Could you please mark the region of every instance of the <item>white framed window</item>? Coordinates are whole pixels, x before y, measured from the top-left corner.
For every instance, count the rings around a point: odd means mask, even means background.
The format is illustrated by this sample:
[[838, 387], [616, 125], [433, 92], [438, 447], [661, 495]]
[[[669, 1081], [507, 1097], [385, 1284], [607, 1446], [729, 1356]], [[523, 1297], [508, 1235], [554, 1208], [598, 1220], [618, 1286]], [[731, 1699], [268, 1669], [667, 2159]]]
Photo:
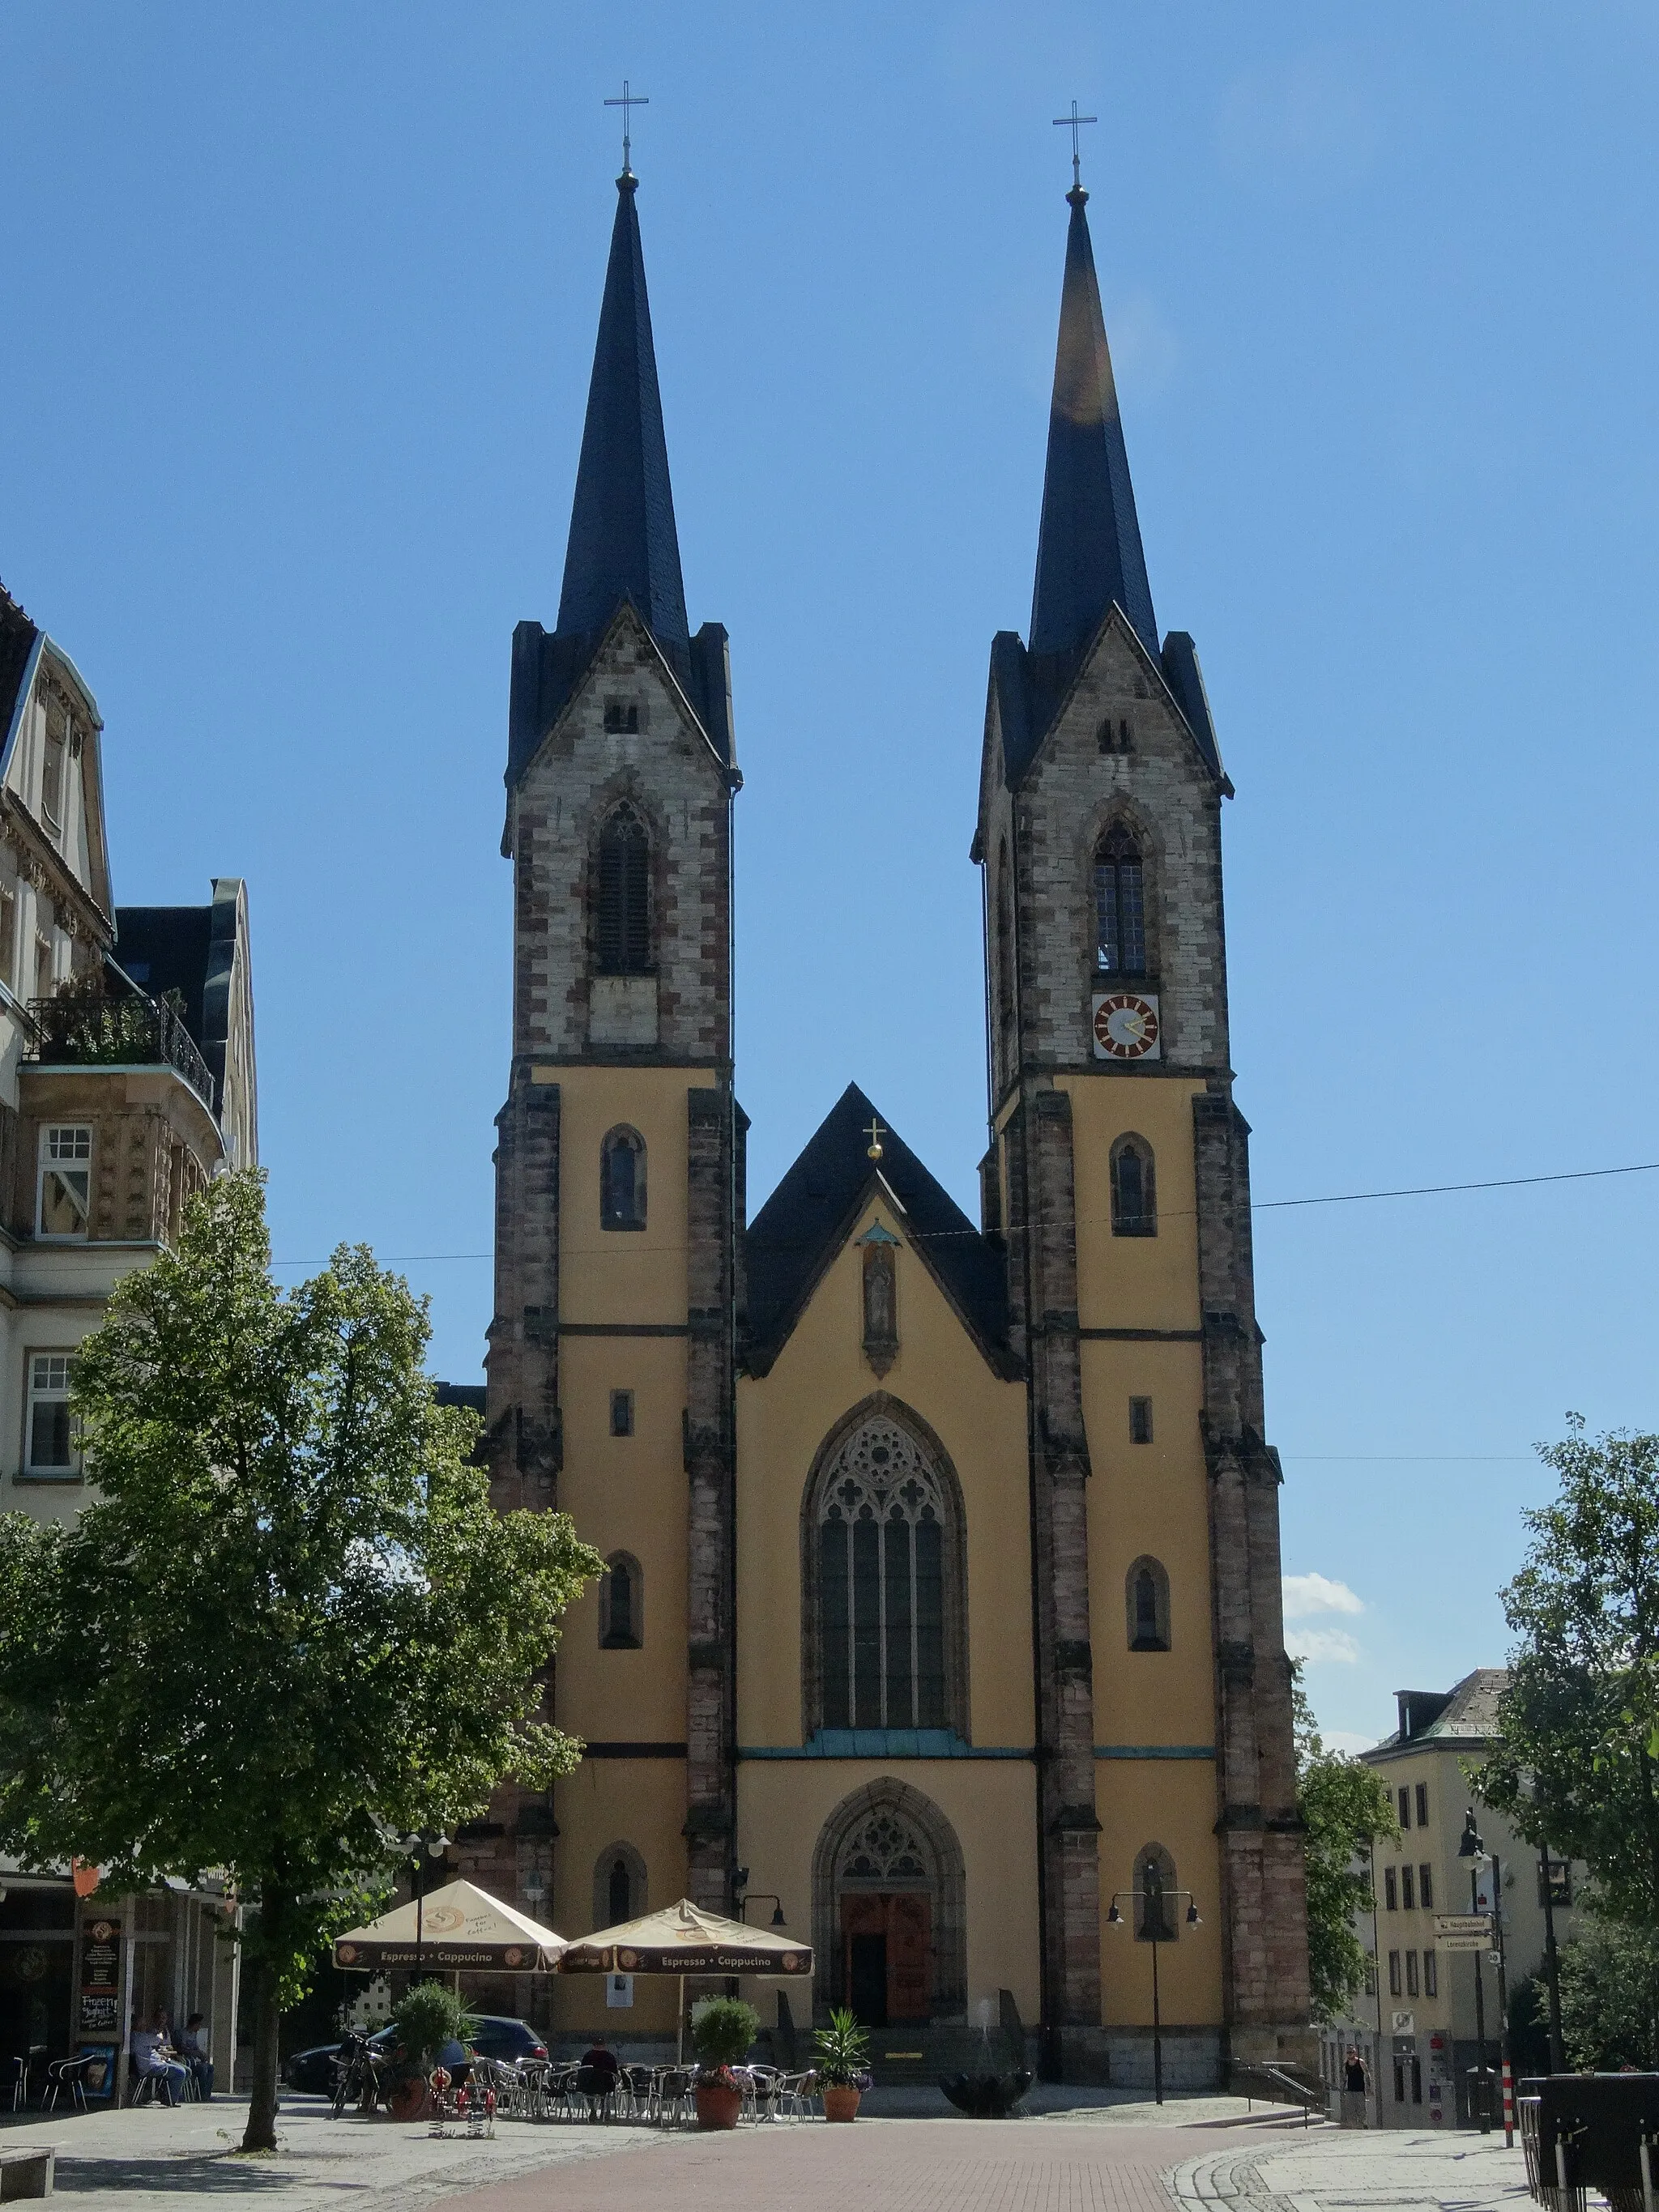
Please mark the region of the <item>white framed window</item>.
[[65, 1351], [27, 1352], [28, 1383], [24, 1461], [25, 1472], [32, 1475], [69, 1477], [79, 1473], [78, 1446], [69, 1396], [73, 1357]]
[[34, 995], [40, 999], [49, 999], [53, 994], [54, 963], [52, 947], [49, 939], [40, 936], [36, 940], [35, 955]]
[[92, 1128], [84, 1125], [46, 1125], [41, 1129], [37, 1209], [37, 1235], [42, 1238], [84, 1239], [89, 1235]]
[[54, 830], [61, 829], [63, 818], [64, 763], [66, 731], [63, 733], [48, 733], [45, 750], [42, 779], [42, 810], [46, 821]]

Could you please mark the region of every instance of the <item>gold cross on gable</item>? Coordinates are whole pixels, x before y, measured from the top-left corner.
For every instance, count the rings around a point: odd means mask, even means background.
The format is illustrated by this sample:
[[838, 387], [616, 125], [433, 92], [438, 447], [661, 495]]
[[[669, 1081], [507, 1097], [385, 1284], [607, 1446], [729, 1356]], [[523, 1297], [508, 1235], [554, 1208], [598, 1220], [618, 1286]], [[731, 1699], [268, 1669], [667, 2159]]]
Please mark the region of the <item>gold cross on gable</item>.
[[884, 1128], [878, 1117], [872, 1116], [872, 1123], [863, 1131], [871, 1139], [867, 1151], [867, 1157], [873, 1161], [884, 1158], [884, 1150], [880, 1141], [882, 1136], [890, 1133]]
[[1098, 122], [1097, 115], [1079, 115], [1077, 100], [1073, 100], [1069, 116], [1052, 119], [1055, 127], [1067, 127], [1072, 131], [1073, 141], [1073, 189], [1080, 189], [1080, 162], [1079, 132], [1081, 126]]
[[630, 111], [632, 106], [649, 104], [648, 95], [632, 95], [629, 81], [624, 80], [623, 94], [617, 97], [607, 97], [604, 101], [605, 106], [622, 108], [623, 123], [623, 175], [631, 174], [630, 159], [631, 145], [629, 132]]

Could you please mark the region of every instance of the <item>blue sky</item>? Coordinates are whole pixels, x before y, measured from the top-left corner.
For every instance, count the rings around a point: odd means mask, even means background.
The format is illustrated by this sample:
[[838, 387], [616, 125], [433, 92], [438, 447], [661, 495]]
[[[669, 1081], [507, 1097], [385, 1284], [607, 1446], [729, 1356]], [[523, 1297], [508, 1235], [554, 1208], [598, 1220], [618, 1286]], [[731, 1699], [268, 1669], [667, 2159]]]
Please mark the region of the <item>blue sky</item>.
[[[252, 896], [264, 1142], [279, 1256], [304, 1262], [353, 1237], [393, 1255], [488, 1251], [492, 1127], [507, 1067], [508, 875], [497, 853], [511, 626], [554, 613], [618, 155], [609, 92], [647, 92], [634, 143], [690, 614], [731, 629], [740, 757], [738, 1051], [757, 1203], [851, 1077], [970, 1206], [984, 1119], [977, 878], [967, 861], [989, 637], [1027, 620], [1069, 171], [1054, 116], [1080, 100], [1095, 239], [1158, 618], [1196, 635], [1237, 797], [1225, 819], [1235, 1056], [1261, 1200], [1535, 1174], [1657, 1158], [1654, 869], [1659, 16], [1640, 5], [1033, 4], [735, 6], [66, 7], [14, 0], [0, 19], [0, 170], [10, 247], [0, 365], [0, 574], [75, 656], [101, 701], [117, 896], [131, 902], [201, 899], [213, 872], [245, 874]], [[1519, 1510], [1546, 1492], [1529, 1449], [1576, 1407], [1593, 1425], [1651, 1425], [1656, 1176], [1259, 1213], [1271, 1432], [1285, 1453], [1284, 1548], [1321, 1717], [1355, 1741], [1389, 1726], [1394, 1686], [1442, 1686], [1504, 1649], [1495, 1592], [1520, 1555]], [[487, 1261], [416, 1259], [443, 1373], [476, 1376], [490, 1298]]]

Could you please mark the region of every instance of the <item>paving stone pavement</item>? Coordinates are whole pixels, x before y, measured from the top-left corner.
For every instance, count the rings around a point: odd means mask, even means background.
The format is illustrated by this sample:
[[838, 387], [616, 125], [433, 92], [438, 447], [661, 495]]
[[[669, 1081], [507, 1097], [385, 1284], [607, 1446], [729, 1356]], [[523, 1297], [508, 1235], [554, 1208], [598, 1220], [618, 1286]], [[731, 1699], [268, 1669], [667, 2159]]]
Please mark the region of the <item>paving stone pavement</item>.
[[1176, 2098], [1161, 2109], [1128, 2094], [1042, 2089], [1030, 2114], [1005, 2123], [865, 2113], [853, 2128], [775, 2124], [709, 2136], [610, 2125], [501, 2124], [493, 2141], [433, 2140], [422, 2127], [331, 2117], [320, 2101], [284, 2102], [276, 2158], [245, 2160], [233, 2154], [246, 2115], [242, 2100], [47, 2120], [8, 2114], [0, 2142], [53, 2142], [59, 2152], [58, 2189], [74, 2197], [110, 2194], [122, 2212], [253, 2212], [253, 2199], [276, 2199], [283, 2212], [400, 2212], [443, 2198], [447, 2212], [635, 2212], [660, 2202], [668, 2212], [1524, 2212], [1524, 2169], [1520, 2149], [1504, 2153], [1500, 2135], [1370, 2133], [1300, 2125], [1280, 2112], [1225, 2098]]

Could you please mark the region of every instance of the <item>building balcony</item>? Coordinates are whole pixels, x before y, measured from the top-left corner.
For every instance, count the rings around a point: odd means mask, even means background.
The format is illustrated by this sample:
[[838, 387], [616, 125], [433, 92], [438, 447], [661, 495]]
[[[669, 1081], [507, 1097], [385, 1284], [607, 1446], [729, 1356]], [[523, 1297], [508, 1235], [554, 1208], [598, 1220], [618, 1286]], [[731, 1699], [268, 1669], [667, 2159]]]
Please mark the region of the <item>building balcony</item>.
[[36, 1066], [58, 1068], [102, 1066], [171, 1068], [194, 1091], [211, 1115], [216, 1111], [215, 1081], [182, 1018], [170, 1004], [136, 993], [118, 996], [74, 991], [48, 999], [30, 1000], [27, 1010], [35, 1036], [25, 1060]]

